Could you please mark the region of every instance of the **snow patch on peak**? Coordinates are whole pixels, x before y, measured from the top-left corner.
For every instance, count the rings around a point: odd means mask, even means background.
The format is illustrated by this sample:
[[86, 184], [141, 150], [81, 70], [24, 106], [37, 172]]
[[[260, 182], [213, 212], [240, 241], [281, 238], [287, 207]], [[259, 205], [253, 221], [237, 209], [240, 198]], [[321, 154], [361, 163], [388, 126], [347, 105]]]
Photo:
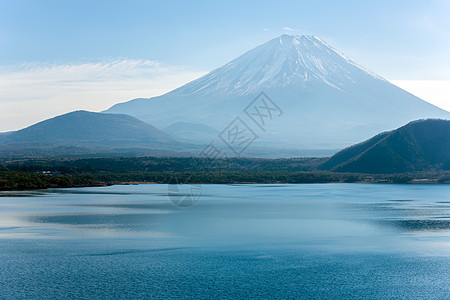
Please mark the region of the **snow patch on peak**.
[[358, 64], [343, 53], [336, 49], [325, 41], [314, 35], [309, 35], [308, 38], [317, 40], [319, 42], [326, 47], [335, 53], [343, 59], [348, 63], [356, 67], [369, 74], [377, 79], [388, 82], [387, 81], [387, 80], [368, 69]]
[[171, 92], [175, 94], [204, 96], [211, 95], [245, 95], [275, 88], [298, 87], [318, 82], [339, 90], [344, 90], [370, 77], [385, 81], [379, 76], [360, 66], [316, 36], [312, 35], [291, 35], [285, 34], [245, 53], [236, 59], [198, 79], [187, 84]]

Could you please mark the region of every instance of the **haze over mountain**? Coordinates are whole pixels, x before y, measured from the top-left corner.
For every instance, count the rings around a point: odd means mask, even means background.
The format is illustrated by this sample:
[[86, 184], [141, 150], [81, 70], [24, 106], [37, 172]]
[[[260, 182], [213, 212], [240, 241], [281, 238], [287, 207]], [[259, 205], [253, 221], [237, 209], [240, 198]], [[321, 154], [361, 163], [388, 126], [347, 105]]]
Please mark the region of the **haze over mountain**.
[[[316, 36], [299, 36], [283, 35], [249, 51], [236, 59], [196, 80], [161, 96], [147, 99], [136, 99], [112, 106], [107, 112], [129, 114], [160, 128], [165, 127], [177, 122], [202, 123], [221, 131], [238, 115], [259, 135], [259, 146], [263, 145], [272, 147], [304, 149], [331, 149], [342, 148], [386, 130], [390, 130], [415, 119], [435, 117], [446, 119], [450, 117], [450, 113], [418, 98], [392, 84], [381, 77], [362, 67], [338, 51]], [[266, 131], [262, 131], [242, 112], [260, 92], [265, 92], [279, 107], [284, 113], [280, 116], [267, 121]]]
[[[26, 150], [40, 154], [39, 149], [48, 149], [52, 152], [58, 152], [57, 147], [66, 147], [61, 149], [67, 149], [67, 147], [76, 147], [75, 152], [84, 152], [94, 153], [122, 149], [126, 151], [148, 150], [177, 151], [182, 151], [185, 145], [180, 143], [172, 137], [153, 126], [128, 115], [99, 113], [84, 111], [75, 111], [43, 121], [18, 131], [7, 133], [0, 136], [1, 151], [22, 151]], [[71, 149], [63, 151], [70, 153]]]
[[322, 165], [322, 168], [334, 171], [349, 172], [376, 173], [395, 173], [421, 171], [444, 170], [450, 170], [450, 121], [446, 120], [431, 119], [414, 121], [393, 131], [382, 133], [368, 140], [338, 152]]
[[191, 143], [198, 143], [203, 144], [207, 140], [211, 141], [216, 140], [220, 132], [209, 126], [202, 124], [191, 123], [183, 122], [177, 122], [161, 129], [165, 132], [179, 140]]

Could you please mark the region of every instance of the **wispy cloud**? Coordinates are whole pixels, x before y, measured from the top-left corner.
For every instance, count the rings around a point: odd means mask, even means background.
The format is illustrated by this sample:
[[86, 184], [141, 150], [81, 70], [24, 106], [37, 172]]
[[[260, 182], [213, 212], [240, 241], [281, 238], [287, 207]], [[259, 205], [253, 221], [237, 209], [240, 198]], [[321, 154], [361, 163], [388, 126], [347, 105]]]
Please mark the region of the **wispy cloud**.
[[282, 27], [282, 30], [289, 31], [293, 31], [296, 30], [289, 27]]
[[150, 97], [162, 94], [204, 74], [203, 72], [180, 66], [169, 66], [156, 61], [133, 59], [116, 59], [99, 62], [51, 64], [30, 63], [7, 66], [0, 66], [0, 131], [15, 130], [29, 125], [46, 118], [70, 111], [82, 109], [97, 111], [104, 110], [116, 103], [139, 97]]

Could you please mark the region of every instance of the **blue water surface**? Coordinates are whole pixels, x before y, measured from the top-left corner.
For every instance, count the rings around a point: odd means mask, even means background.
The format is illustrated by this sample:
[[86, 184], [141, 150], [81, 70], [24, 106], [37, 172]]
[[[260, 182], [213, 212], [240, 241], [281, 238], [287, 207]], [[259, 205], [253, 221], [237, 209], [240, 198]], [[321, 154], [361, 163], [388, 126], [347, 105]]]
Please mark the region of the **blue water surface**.
[[0, 299], [58, 299], [229, 298], [310, 298], [353, 299], [363, 298], [380, 299], [450, 299], [450, 185], [333, 184], [281, 185], [224, 185], [180, 186], [177, 190], [180, 197], [197, 192], [195, 206], [181, 207], [175, 205], [166, 185], [135, 185], [0, 193]]

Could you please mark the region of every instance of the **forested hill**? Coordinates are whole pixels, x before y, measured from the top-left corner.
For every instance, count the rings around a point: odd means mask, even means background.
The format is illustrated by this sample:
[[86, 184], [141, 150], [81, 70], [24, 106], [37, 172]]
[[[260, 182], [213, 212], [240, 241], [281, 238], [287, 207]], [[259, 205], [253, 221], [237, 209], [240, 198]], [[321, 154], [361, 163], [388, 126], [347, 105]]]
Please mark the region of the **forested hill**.
[[411, 122], [402, 127], [392, 131], [380, 134], [366, 141], [342, 150], [333, 156], [320, 167], [323, 169], [341, 172], [349, 172], [372, 173], [382, 174], [439, 170], [450, 170], [450, 120], [428, 119]]

